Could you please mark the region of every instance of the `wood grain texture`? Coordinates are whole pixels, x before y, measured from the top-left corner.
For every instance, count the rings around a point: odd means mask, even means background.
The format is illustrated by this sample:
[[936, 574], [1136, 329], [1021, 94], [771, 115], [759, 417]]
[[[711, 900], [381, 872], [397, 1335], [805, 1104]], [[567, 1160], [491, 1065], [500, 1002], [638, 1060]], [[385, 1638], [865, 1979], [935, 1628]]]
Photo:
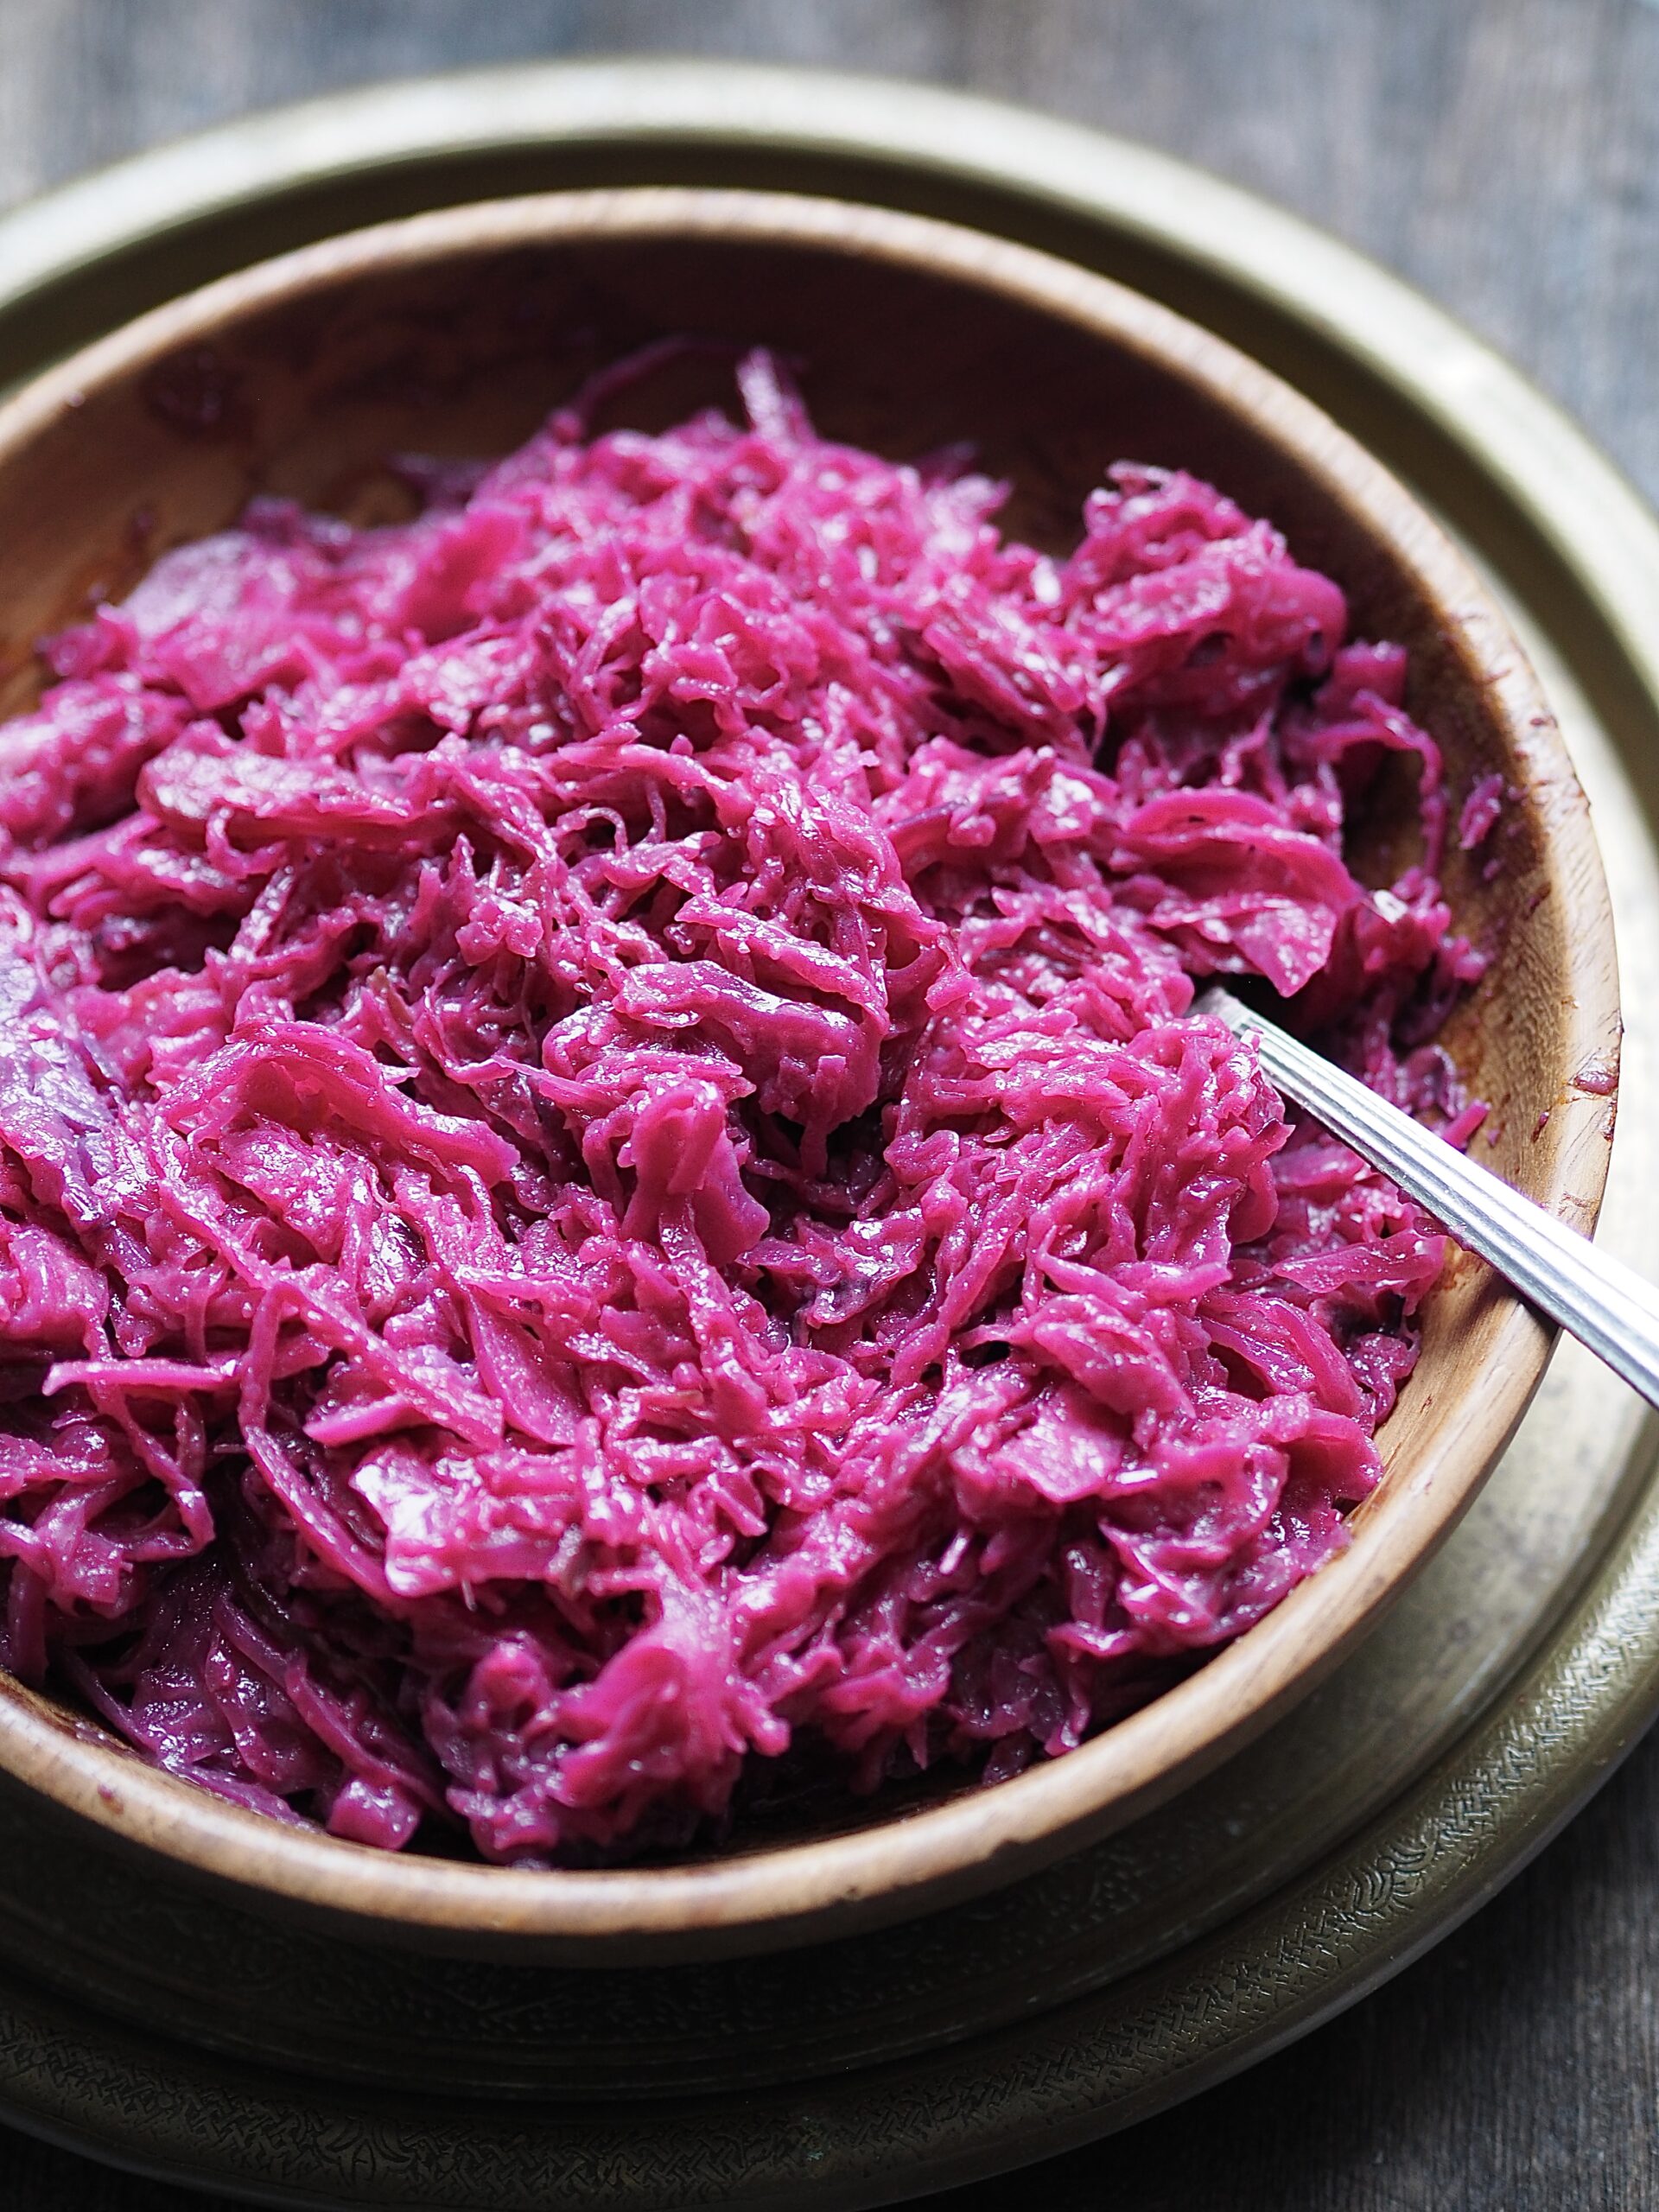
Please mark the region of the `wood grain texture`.
[[[885, 68], [996, 92], [1155, 142], [1290, 204], [1374, 252], [1457, 309], [1570, 405], [1650, 493], [1659, 496], [1659, 382], [1652, 369], [1659, 284], [1659, 10], [1640, 0], [0, 0], [0, 200], [218, 118], [341, 83], [520, 54], [663, 49]], [[1070, 2212], [1109, 2203], [1186, 2212], [1390, 2212], [1452, 2205], [1474, 2212], [1618, 2211], [1658, 2203], [1659, 2025], [1653, 2000], [1659, 1944], [1651, 1904], [1659, 1872], [1659, 1740], [1653, 1741], [1545, 1858], [1459, 1936], [1342, 2022], [1188, 2108], [1013, 2181], [933, 2200], [949, 2212], [989, 2212], [1038, 2202]], [[109, 2176], [54, 2150], [0, 2138], [0, 2211], [156, 2212], [181, 2202], [176, 2189]]]

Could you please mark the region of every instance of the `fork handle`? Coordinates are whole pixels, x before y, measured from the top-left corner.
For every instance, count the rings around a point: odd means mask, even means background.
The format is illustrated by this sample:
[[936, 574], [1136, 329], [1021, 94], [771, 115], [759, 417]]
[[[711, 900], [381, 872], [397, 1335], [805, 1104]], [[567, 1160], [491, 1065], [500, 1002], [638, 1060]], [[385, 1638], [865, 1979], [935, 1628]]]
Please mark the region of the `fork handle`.
[[1466, 1247], [1488, 1261], [1535, 1307], [1560, 1324], [1656, 1406], [1659, 1406], [1659, 1290], [1507, 1185], [1495, 1173], [1448, 1145], [1403, 1111], [1219, 988], [1202, 993], [1193, 1010], [1221, 1018], [1240, 1038], [1255, 1041], [1262, 1066], [1279, 1090], [1316, 1115], [1329, 1129], [1423, 1206]]

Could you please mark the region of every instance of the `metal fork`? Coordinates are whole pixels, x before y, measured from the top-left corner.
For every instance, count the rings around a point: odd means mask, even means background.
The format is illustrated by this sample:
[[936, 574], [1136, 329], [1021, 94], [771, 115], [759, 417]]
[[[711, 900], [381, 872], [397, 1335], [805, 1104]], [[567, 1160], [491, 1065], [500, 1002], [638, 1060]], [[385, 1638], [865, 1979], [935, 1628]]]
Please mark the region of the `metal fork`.
[[1263, 1068], [1280, 1091], [1315, 1114], [1328, 1128], [1422, 1205], [1465, 1246], [1490, 1262], [1529, 1302], [1592, 1351], [1650, 1402], [1659, 1407], [1659, 1290], [1509, 1186], [1495, 1173], [1451, 1147], [1398, 1108], [1217, 986], [1200, 994], [1193, 1011], [1222, 1019], [1239, 1038], [1255, 1041]]

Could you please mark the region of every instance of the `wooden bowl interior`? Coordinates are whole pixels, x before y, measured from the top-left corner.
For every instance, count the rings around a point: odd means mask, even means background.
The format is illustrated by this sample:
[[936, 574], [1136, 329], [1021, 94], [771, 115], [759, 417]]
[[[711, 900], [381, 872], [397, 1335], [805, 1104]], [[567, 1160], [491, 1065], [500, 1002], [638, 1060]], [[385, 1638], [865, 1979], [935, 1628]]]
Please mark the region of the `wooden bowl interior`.
[[[229, 523], [252, 493], [283, 494], [365, 521], [409, 512], [409, 496], [385, 459], [400, 452], [477, 456], [508, 451], [596, 370], [658, 339], [690, 334], [709, 345], [668, 361], [607, 402], [599, 423], [658, 428], [700, 404], [734, 407], [734, 353], [764, 342], [792, 361], [820, 430], [906, 459], [963, 442], [1011, 487], [1006, 526], [1058, 550], [1075, 541], [1083, 499], [1116, 458], [1190, 469], [1281, 527], [1298, 557], [1343, 583], [1357, 634], [1397, 639], [1411, 654], [1410, 709], [1440, 741], [1453, 810], [1478, 777], [1497, 770], [1513, 786], [1492, 880], [1453, 847], [1444, 876], [1459, 925], [1492, 963], [1446, 1034], [1461, 1071], [1492, 1109], [1479, 1154], [1519, 1186], [1580, 1217], [1592, 1215], [1605, 1162], [1591, 1135], [1609, 1103], [1571, 1093], [1590, 1035], [1611, 1046], [1612, 996], [1573, 984], [1591, 949], [1611, 979], [1611, 938], [1583, 804], [1513, 645], [1414, 505], [1300, 402], [1277, 414], [1261, 397], [1272, 381], [1197, 333], [1173, 359], [1159, 335], [1168, 320], [1094, 277], [1075, 276], [1090, 310], [1071, 315], [1005, 275], [1035, 258], [984, 241], [936, 264], [918, 224], [861, 211], [854, 236], [770, 235], [765, 224], [581, 232], [567, 206], [545, 238], [503, 236], [481, 209], [428, 221], [423, 244], [366, 257], [336, 246], [309, 250], [303, 277], [240, 300], [232, 279], [210, 315], [118, 354], [94, 352], [87, 376], [0, 432], [0, 711], [27, 706], [40, 682], [33, 641], [128, 590], [162, 550]], [[1421, 1365], [1382, 1440], [1391, 1469], [1446, 1467], [1452, 1491], [1421, 1516], [1423, 1557], [1479, 1479], [1458, 1408], [1477, 1397], [1484, 1456], [1521, 1414], [1546, 1343], [1484, 1268], [1459, 1259], [1430, 1302]], [[1359, 863], [1382, 878], [1408, 850], [1412, 776], [1399, 772], [1380, 783]], [[1353, 1609], [1311, 1638], [1305, 1677], [1357, 1628]], [[869, 1826], [874, 1812], [804, 1813], [796, 1836]], [[1360, 1517], [1378, 1521], [1401, 1503], [1391, 1479]], [[1247, 1671], [1230, 1676], [1249, 1719]]]

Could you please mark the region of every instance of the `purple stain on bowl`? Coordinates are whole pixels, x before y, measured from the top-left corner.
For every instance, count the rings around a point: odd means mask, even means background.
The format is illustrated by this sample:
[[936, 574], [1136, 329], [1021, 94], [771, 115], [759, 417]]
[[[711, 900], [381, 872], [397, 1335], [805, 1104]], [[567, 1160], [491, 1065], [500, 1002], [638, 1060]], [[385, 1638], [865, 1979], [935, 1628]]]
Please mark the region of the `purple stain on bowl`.
[[201, 343], [181, 350], [156, 362], [142, 381], [142, 398], [151, 413], [189, 440], [223, 442], [245, 434], [252, 423], [241, 373], [226, 363], [214, 347]]
[[1571, 1078], [1572, 1087], [1586, 1095], [1604, 1097], [1611, 1096], [1617, 1088], [1618, 1077], [1616, 1062], [1605, 1056], [1598, 1055], [1587, 1061]]

